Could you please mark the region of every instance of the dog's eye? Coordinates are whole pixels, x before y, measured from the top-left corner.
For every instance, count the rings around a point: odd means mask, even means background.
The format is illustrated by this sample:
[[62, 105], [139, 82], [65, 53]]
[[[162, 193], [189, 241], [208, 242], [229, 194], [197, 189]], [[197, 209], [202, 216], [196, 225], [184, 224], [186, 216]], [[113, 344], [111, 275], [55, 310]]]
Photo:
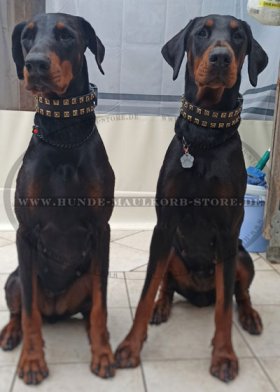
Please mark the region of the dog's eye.
[[29, 41], [33, 41], [35, 37], [35, 33], [34, 29], [29, 29], [25, 31], [22, 37], [22, 41], [25, 43], [27, 43]]
[[56, 39], [58, 40], [69, 41], [73, 39], [73, 37], [71, 33], [67, 30], [65, 29], [61, 29], [63, 30], [58, 30], [56, 33]]
[[208, 32], [206, 28], [202, 28], [197, 34], [197, 36], [201, 38], [205, 38], [208, 37]]
[[31, 48], [33, 43], [33, 42], [35, 38], [35, 31], [30, 29], [29, 29], [25, 31], [22, 37], [22, 42], [23, 46], [27, 53]]
[[243, 36], [241, 32], [237, 31], [233, 33], [233, 38], [237, 41], [239, 41], [243, 39]]

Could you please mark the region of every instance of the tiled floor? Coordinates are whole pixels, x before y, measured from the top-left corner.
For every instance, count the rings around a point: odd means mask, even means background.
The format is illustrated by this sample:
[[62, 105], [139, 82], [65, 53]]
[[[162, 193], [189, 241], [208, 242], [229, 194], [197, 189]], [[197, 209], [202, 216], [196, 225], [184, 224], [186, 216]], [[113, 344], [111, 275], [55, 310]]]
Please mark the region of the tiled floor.
[[[79, 318], [51, 325], [44, 325], [43, 333], [46, 344], [45, 350], [51, 376], [35, 389], [44, 392], [77, 392], [102, 391], [125, 392], [159, 392], [182, 391], [201, 392], [246, 391], [261, 392], [280, 391], [280, 265], [274, 265], [267, 262], [264, 255], [253, 254], [256, 271], [256, 276], [251, 289], [252, 299], [256, 309], [261, 313], [265, 329], [261, 336], [251, 336], [241, 329], [235, 315], [233, 329], [233, 341], [240, 363], [240, 372], [238, 378], [227, 386], [210, 376], [208, 372], [211, 352], [210, 343], [214, 328], [212, 307], [200, 309], [191, 306], [179, 296], [176, 297], [171, 318], [167, 323], [159, 327], [149, 327], [149, 337], [143, 349], [141, 367], [131, 370], [119, 370], [114, 379], [100, 380], [89, 371], [90, 351], [83, 323]], [[113, 350], [129, 330], [132, 322], [132, 316], [138, 301], [144, 278], [151, 232], [112, 231], [110, 274], [108, 298], [109, 327]], [[15, 234], [11, 232], [0, 232], [0, 329], [9, 318], [5, 302], [3, 287], [8, 274], [17, 264], [15, 244]], [[31, 387], [27, 387], [15, 376], [20, 349], [8, 353], [0, 351], [0, 392], [18, 392], [29, 391]]]

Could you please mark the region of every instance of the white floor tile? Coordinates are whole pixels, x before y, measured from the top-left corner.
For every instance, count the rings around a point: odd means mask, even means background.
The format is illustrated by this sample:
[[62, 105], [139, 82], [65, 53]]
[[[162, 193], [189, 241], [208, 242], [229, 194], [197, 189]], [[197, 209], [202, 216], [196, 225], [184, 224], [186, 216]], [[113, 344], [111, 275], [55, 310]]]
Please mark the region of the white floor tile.
[[150, 244], [152, 235], [152, 231], [142, 231], [142, 232], [123, 238], [117, 241], [117, 243], [128, 246], [132, 248], [142, 250], [148, 252], [149, 252]]
[[273, 382], [278, 391], [280, 391], [280, 371], [279, 373], [280, 365], [280, 357], [276, 358], [261, 358], [261, 362], [269, 376]]
[[134, 269], [133, 271], [138, 272], [146, 272], [147, 270], [147, 264], [145, 264], [139, 267]]
[[280, 274], [280, 263], [270, 263], [270, 266]]
[[265, 260], [261, 257], [259, 255], [259, 257], [253, 260], [254, 264], [254, 267], [256, 271], [259, 270], [272, 270], [272, 268], [270, 264]]
[[[12, 244], [12, 242], [7, 239], [0, 237], [0, 248], [3, 247], [7, 246], [8, 245]], [[0, 233], [1, 235], [1, 231]]]
[[15, 230], [11, 231], [13, 230], [9, 231], [0, 231], [0, 237], [5, 239], [11, 242], [15, 242], [16, 236], [16, 232]]
[[112, 242], [110, 248], [110, 271], [129, 271], [134, 269], [146, 263], [147, 263], [148, 256], [146, 252], [139, 250], [133, 249], [119, 244], [115, 242]]
[[[45, 323], [43, 327], [43, 335], [45, 342], [45, 351], [47, 362], [56, 364], [63, 363], [79, 363], [83, 362], [90, 363], [91, 354], [90, 353], [90, 347], [85, 327], [84, 320], [74, 318], [72, 319], [52, 324]], [[131, 314], [129, 308], [108, 308], [108, 328], [110, 335], [110, 339], [111, 345], [114, 350], [127, 333], [132, 321]]]
[[126, 286], [124, 274], [123, 272], [109, 272], [108, 286], [107, 301], [108, 307], [128, 307], [129, 305]]
[[205, 360], [171, 361], [152, 362], [144, 361], [143, 366], [148, 392], [160, 391], [161, 392], [171, 392], [169, 391], [184, 392], [188, 391], [195, 392], [204, 392], [208, 391], [219, 392], [245, 392], [249, 391], [260, 392], [276, 392], [263, 371], [255, 359], [244, 358], [239, 360], [239, 365], [240, 369], [237, 378], [228, 384], [225, 384], [219, 380], [213, 377], [209, 373], [209, 361]]
[[136, 307], [139, 301], [142, 290], [144, 284], [144, 280], [146, 275], [146, 271], [135, 271], [133, 272], [127, 272], [125, 273], [128, 290], [129, 297], [131, 306]]
[[0, 391], [5, 392], [6, 392], [10, 391], [11, 385], [12, 387], [12, 382], [15, 375], [16, 369], [16, 367], [14, 366], [6, 366], [0, 365]]
[[[143, 360], [189, 359], [194, 358], [210, 358], [212, 350], [211, 342], [214, 332], [214, 307], [201, 308], [197, 308], [185, 302], [177, 302], [172, 308], [172, 312], [170, 318], [167, 322], [157, 326], [149, 326], [148, 339], [144, 346], [142, 354]], [[233, 345], [238, 357], [251, 357], [252, 354], [238, 330], [233, 325], [232, 337], [233, 335]]]
[[116, 241], [129, 236], [134, 235], [140, 231], [134, 230], [111, 230], [111, 241]]
[[[48, 378], [40, 385], [35, 387], [39, 392], [87, 392], [91, 391], [100, 392], [122, 392], [127, 391], [144, 392], [143, 380], [140, 368], [125, 370], [121, 370], [117, 371], [115, 378], [106, 380], [98, 378], [90, 372], [89, 365], [85, 363], [81, 364], [62, 364], [49, 366], [50, 374]], [[30, 392], [30, 386], [26, 386], [21, 380], [17, 378], [12, 392]]]
[[253, 260], [257, 259], [261, 256], [257, 253], [255, 253], [249, 252], [251, 257], [252, 257]]
[[9, 275], [7, 274], [0, 274], [0, 311], [9, 309], [7, 307], [5, 296], [5, 292], [4, 287], [6, 282]]
[[9, 245], [8, 245], [4, 247], [0, 247], [0, 273], [10, 273], [15, 270], [18, 264], [17, 252], [15, 243], [10, 242]]
[[262, 319], [264, 328], [263, 333], [259, 336], [250, 335], [245, 331], [238, 325], [238, 328], [243, 336], [245, 340], [256, 356], [261, 357], [280, 357], [280, 341], [279, 337], [280, 325], [280, 306], [259, 305], [254, 307], [259, 313]]
[[251, 296], [253, 304], [264, 305], [280, 305], [280, 276], [277, 272], [272, 270], [273, 271], [256, 271], [256, 273], [250, 289]]

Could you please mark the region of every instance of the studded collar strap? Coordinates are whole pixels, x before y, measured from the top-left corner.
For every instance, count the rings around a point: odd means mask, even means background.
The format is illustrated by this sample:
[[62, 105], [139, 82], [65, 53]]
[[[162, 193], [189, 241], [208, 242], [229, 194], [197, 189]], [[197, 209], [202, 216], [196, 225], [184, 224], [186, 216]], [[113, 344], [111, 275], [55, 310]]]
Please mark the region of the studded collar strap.
[[94, 109], [97, 105], [97, 98], [98, 90], [96, 86], [90, 83], [90, 91], [88, 94], [80, 96], [68, 98], [51, 99], [41, 96], [35, 96], [35, 108], [36, 112], [43, 116], [61, 119], [78, 117], [88, 115], [93, 113]]
[[226, 111], [208, 110], [194, 105], [186, 100], [184, 95], [182, 99], [182, 104], [180, 112], [183, 118], [189, 122], [201, 127], [208, 128], [220, 128], [218, 129], [235, 127], [240, 121], [240, 116], [242, 109], [243, 98], [239, 94], [237, 107], [231, 111]]

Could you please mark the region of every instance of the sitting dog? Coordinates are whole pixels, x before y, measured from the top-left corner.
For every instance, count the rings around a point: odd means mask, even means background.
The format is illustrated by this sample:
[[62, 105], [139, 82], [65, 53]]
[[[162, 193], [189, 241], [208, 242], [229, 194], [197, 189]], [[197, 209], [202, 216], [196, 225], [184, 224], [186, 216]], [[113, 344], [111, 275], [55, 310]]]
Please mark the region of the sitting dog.
[[[251, 84], [256, 87], [258, 75], [266, 67], [268, 59], [263, 49], [254, 39], [247, 23], [231, 16], [211, 15], [192, 19], [188, 25], [163, 46], [162, 55], [173, 70], [173, 79], [177, 78], [186, 51], [187, 63], [185, 74], [185, 88], [180, 115], [175, 124], [175, 135], [168, 149], [161, 169], [157, 186], [157, 221], [151, 241], [149, 262], [145, 282], [132, 327], [128, 335], [118, 348], [115, 355], [118, 367], [133, 367], [139, 365], [141, 348], [147, 336], [147, 326], [150, 319], [154, 325], [166, 321], [169, 316], [174, 290], [184, 296], [193, 304], [203, 306], [215, 303], [215, 329], [211, 367], [211, 374], [226, 382], [235, 378], [238, 372], [238, 361], [233, 349], [231, 337], [232, 319], [232, 297], [235, 293], [241, 326], [252, 334], [260, 334], [262, 330], [261, 318], [251, 305], [249, 290], [254, 274], [253, 262], [239, 240], [239, 233], [244, 213], [243, 203], [246, 186], [246, 173], [238, 129], [243, 98], [239, 94], [242, 64], [248, 54], [248, 71]], [[160, 295], [153, 312], [154, 300], [160, 283]]]
[[95, 56], [99, 70], [104, 73], [101, 65], [105, 52], [104, 46], [89, 23], [82, 18], [64, 14], [44, 14], [16, 25], [12, 37], [12, 51], [19, 79], [24, 79], [25, 87], [36, 96], [36, 112], [32, 138], [24, 157], [17, 179], [15, 202], [15, 210], [19, 224], [16, 240], [19, 266], [9, 277], [5, 286], [7, 303], [10, 311], [10, 321], [0, 334], [0, 345], [3, 350], [13, 350], [23, 337], [23, 345], [18, 367], [18, 375], [28, 384], [38, 384], [49, 374], [44, 355], [41, 329], [42, 316], [52, 320], [81, 312], [86, 319], [92, 354], [91, 371], [103, 378], [112, 377], [115, 372], [113, 355], [110, 347], [107, 326], [106, 294], [109, 257], [110, 228], [108, 223], [113, 209], [114, 174], [96, 126], [94, 108], [97, 102], [96, 91], [89, 83], [86, 59], [84, 53], [87, 46]]

